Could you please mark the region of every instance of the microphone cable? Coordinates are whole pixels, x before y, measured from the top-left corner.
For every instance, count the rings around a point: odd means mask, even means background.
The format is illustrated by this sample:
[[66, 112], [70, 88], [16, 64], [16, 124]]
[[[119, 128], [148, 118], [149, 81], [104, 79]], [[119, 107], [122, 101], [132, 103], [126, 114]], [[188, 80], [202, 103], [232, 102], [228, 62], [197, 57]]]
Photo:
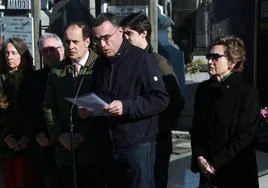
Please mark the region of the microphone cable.
[[[77, 183], [76, 166], [76, 161], [74, 145], [74, 131], [73, 116], [73, 112], [75, 104], [76, 101], [80, 90], [85, 76], [83, 76], [81, 80], [76, 93], [70, 110], [70, 127], [69, 125], [70, 129], [70, 137], [71, 141], [72, 157], [72, 163], [73, 179], [73, 187], [76, 188], [77, 188]], [[77, 80], [77, 77], [76, 78]]]

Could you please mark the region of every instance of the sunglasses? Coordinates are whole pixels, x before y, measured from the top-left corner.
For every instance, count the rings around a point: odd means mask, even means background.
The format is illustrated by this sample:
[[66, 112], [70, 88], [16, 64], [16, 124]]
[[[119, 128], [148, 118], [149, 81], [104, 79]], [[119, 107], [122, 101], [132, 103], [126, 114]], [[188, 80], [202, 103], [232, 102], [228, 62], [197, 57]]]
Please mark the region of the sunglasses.
[[206, 59], [208, 60], [212, 59], [211, 60], [217, 61], [219, 58], [223, 57], [226, 57], [226, 55], [223, 55], [215, 53], [208, 53], [210, 54], [206, 54]]

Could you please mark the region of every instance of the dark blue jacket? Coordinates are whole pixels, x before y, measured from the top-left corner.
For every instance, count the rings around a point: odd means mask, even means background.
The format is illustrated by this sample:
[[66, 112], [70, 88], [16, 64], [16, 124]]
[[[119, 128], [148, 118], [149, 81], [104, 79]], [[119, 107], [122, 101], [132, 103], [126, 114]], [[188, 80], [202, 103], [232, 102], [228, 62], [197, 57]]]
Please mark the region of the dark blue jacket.
[[[111, 59], [101, 56], [97, 60], [93, 69], [92, 82], [92, 91], [94, 92], [108, 103], [112, 102], [114, 100], [120, 100], [123, 104], [123, 115], [103, 118], [99, 121], [99, 126], [101, 126], [111, 140], [113, 145], [113, 149], [118, 150], [126, 149], [134, 147], [142, 143], [150, 142], [155, 140], [158, 129], [158, 114], [166, 108], [169, 102], [169, 98], [164, 85], [161, 72], [156, 61], [154, 59], [148, 52], [139, 48], [132, 46], [125, 38], [118, 52], [115, 57]], [[105, 134], [99, 135], [104, 139]]]

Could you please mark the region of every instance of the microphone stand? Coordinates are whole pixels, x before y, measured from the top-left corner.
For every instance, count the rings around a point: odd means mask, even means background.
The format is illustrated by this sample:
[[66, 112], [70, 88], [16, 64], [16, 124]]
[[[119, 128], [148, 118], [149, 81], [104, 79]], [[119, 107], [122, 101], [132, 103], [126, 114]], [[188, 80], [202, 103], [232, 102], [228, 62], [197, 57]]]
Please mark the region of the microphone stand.
[[[70, 126], [69, 124], [70, 132], [71, 145], [72, 155], [72, 165], [73, 181], [73, 188], [77, 188], [77, 183], [76, 166], [76, 159], [75, 155], [74, 140], [74, 131], [73, 116], [73, 112], [75, 104], [76, 101], [80, 90], [83, 82], [84, 80], [84, 76], [83, 76], [80, 83], [74, 98], [70, 111]], [[77, 77], [76, 78], [77, 80]]]

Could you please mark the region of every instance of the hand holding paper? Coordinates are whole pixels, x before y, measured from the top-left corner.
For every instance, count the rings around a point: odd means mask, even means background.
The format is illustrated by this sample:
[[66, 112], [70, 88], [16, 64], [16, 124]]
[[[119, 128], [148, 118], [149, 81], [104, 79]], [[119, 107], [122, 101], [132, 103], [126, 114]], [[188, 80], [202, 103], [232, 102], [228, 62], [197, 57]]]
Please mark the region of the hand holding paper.
[[123, 105], [121, 101], [117, 100], [114, 101], [108, 105], [106, 107], [105, 105], [104, 111], [111, 113], [113, 115], [118, 116], [122, 115], [123, 111]]

